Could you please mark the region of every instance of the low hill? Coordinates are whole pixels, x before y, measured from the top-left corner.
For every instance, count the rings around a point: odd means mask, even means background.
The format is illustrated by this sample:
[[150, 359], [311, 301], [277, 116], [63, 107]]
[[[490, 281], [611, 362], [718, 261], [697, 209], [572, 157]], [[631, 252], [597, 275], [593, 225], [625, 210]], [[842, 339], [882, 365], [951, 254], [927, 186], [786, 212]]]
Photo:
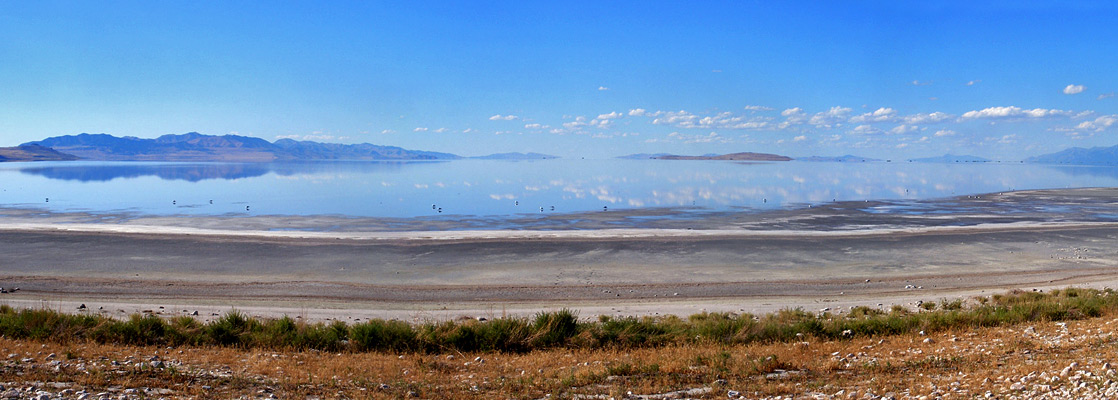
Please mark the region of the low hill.
[[744, 161], [790, 161], [792, 158], [785, 156], [763, 153], [742, 152], [740, 153], [735, 153], [720, 155], [686, 156], [678, 155], [667, 155], [652, 157], [653, 159], [668, 160], [721, 160]]
[[48, 147], [30, 144], [26, 144], [16, 147], [8, 147], [0, 148], [0, 162], [40, 161], [63, 161], [78, 160], [77, 156], [60, 152]]
[[1082, 148], [1077, 147], [1071, 148], [1058, 152], [1046, 154], [1028, 158], [1023, 161], [1027, 162], [1034, 163], [1059, 164], [1094, 165], [1112, 165], [1118, 163], [1118, 146], [1106, 147]]

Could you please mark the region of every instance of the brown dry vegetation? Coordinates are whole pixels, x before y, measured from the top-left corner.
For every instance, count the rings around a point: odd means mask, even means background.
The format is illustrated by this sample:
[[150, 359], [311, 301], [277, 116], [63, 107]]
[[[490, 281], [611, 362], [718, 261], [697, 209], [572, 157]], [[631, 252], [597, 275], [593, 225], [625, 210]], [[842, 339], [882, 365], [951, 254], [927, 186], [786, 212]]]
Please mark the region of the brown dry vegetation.
[[[1101, 317], [1065, 322], [1033, 322], [999, 327], [954, 329], [922, 335], [910, 334], [819, 341], [809, 336], [791, 343], [715, 344], [694, 343], [630, 349], [547, 349], [518, 354], [500, 353], [404, 354], [343, 352], [248, 350], [226, 347], [151, 347], [0, 339], [0, 386], [57, 384], [51, 387], [118, 394], [129, 388], [146, 388], [151, 397], [221, 398], [277, 396], [281, 398], [402, 398], [411, 396], [440, 399], [483, 398], [572, 398], [578, 393], [617, 398], [694, 389], [690, 398], [724, 398], [733, 390], [748, 398], [814, 395], [826, 398], [862, 398], [868, 394], [906, 398], [972, 398], [990, 393], [1000, 398], [1052, 396], [1058, 398], [1083, 398], [1094, 392], [1101, 398], [1116, 387], [1110, 362], [1118, 361], [1118, 338], [1112, 335], [1116, 313], [1108, 312]], [[164, 368], [150, 368], [153, 355], [168, 363]], [[1079, 364], [1064, 372], [1073, 361]]]

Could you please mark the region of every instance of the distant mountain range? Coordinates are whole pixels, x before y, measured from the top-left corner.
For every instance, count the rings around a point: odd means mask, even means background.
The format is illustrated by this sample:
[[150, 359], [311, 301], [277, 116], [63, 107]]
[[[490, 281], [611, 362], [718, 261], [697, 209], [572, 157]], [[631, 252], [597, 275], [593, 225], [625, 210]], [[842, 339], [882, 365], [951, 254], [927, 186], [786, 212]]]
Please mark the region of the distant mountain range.
[[25, 144], [17, 147], [6, 147], [0, 148], [0, 162], [35, 161], [65, 161], [79, 159], [76, 156], [59, 152], [51, 148], [32, 144]]
[[350, 145], [283, 139], [272, 143], [259, 138], [232, 135], [214, 136], [193, 132], [180, 135], [164, 135], [152, 140], [133, 137], [117, 137], [105, 134], [84, 134], [53, 137], [24, 144], [43, 146], [87, 160], [136, 161], [220, 161], [261, 162], [295, 160], [437, 160], [462, 158], [454, 154], [409, 150], [397, 147], [372, 145], [367, 143]]
[[690, 156], [666, 154], [662, 153], [658, 154], [635, 154], [619, 157], [626, 159], [647, 159], [670, 160], [722, 160], [745, 161], [788, 161], [793, 160], [789, 157], [773, 154], [745, 152], [719, 155], [717, 154], [709, 154], [698, 156]]
[[1077, 147], [1066, 149], [1062, 151], [1028, 158], [1023, 161], [1033, 163], [1060, 164], [1091, 165], [1111, 165], [1118, 164], [1118, 146], [1106, 147], [1082, 148]]
[[969, 155], [958, 155], [946, 154], [942, 156], [922, 158], [909, 159], [910, 162], [933, 163], [961, 163], [965, 162], [969, 163], [978, 162], [990, 162], [990, 159]]

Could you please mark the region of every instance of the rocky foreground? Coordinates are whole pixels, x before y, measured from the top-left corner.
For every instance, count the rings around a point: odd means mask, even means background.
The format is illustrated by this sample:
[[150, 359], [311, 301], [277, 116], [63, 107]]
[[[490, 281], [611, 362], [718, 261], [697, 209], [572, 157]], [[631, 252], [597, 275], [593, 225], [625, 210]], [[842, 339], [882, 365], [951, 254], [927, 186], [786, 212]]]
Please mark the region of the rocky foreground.
[[630, 399], [719, 398], [772, 399], [926, 399], [985, 398], [1016, 399], [1101, 399], [1118, 397], [1118, 341], [1111, 316], [1066, 322], [1041, 322], [1014, 326], [933, 333], [820, 341], [805, 337], [801, 342], [741, 345], [676, 345], [652, 349], [608, 350], [546, 350], [527, 353], [429, 354], [335, 353], [312, 351], [253, 351], [213, 347], [148, 347], [20, 341], [0, 337], [0, 399], [307, 398], [527, 398]]

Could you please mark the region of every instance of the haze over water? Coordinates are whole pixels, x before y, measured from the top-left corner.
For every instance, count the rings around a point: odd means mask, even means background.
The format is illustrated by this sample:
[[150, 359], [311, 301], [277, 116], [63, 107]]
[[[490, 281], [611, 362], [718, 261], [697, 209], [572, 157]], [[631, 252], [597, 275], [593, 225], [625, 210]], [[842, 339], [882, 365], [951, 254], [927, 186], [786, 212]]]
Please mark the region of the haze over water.
[[1118, 167], [1075, 167], [1009, 163], [970, 163], [948, 164], [894, 162], [810, 162], [744, 163], [720, 161], [608, 160], [559, 159], [531, 161], [460, 160], [441, 162], [328, 162], [263, 164], [229, 163], [203, 163], [89, 162], [0, 164], [0, 207], [39, 208], [55, 212], [130, 213], [141, 215], [327, 215], [400, 218], [507, 217], [593, 211], [651, 208], [681, 208], [707, 211], [756, 210], [805, 207], [834, 201], [865, 200], [921, 200], [1013, 190], [1118, 185]]

